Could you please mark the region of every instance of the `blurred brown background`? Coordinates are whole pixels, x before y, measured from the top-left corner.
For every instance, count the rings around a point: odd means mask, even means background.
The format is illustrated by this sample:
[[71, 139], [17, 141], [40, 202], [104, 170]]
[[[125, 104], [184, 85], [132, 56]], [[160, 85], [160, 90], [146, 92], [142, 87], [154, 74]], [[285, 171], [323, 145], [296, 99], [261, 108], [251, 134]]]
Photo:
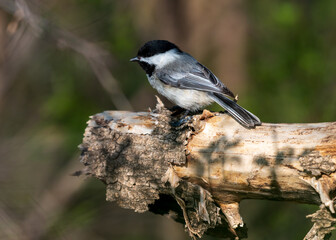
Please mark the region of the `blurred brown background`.
[[[208, 67], [235, 93], [239, 95], [239, 103], [267, 122], [316, 122], [336, 120], [336, 2], [331, 0], [319, 1], [295, 1], [189, 0], [146, 0], [142, 1], [130, 0], [117, 1], [109, 0], [29, 0], [0, 0], [0, 217], [0, 239], [109, 239], [134, 240], [151, 239], [156, 240], [189, 239], [182, 226], [164, 217], [151, 214], [137, 214], [130, 210], [120, 209], [113, 203], [106, 202], [104, 185], [97, 180], [69, 176], [81, 167], [78, 148], [89, 116], [105, 110], [125, 110], [144, 111], [155, 106], [155, 92], [148, 83], [144, 73], [137, 65], [129, 62], [143, 43], [153, 39], [166, 39], [175, 43]], [[292, 203], [250, 200], [242, 202], [241, 212], [249, 229], [249, 239], [302, 239], [312, 225], [305, 217], [318, 207]], [[222, 110], [217, 106], [213, 105], [211, 110]]]

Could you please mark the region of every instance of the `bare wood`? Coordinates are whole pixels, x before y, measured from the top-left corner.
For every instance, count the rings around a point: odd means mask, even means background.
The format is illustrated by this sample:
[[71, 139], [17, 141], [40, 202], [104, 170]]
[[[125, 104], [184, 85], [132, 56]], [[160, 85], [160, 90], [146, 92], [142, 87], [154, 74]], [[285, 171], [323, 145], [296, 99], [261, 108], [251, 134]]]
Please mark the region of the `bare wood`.
[[[266, 198], [278, 200], [289, 200], [317, 204], [321, 201], [317, 193], [312, 187], [317, 182], [321, 182], [323, 178], [315, 181], [311, 179], [326, 176], [335, 181], [336, 153], [336, 123], [296, 124], [272, 124], [266, 123], [252, 130], [243, 128], [228, 116], [222, 115], [203, 120], [204, 128], [192, 137], [187, 146], [188, 156], [188, 165], [173, 167], [180, 178], [189, 178], [190, 181], [212, 190], [211, 192], [218, 201], [235, 202], [245, 198]], [[324, 202], [330, 201], [329, 197], [325, 197]], [[334, 212], [333, 206], [330, 205], [331, 211]]]
[[[245, 129], [224, 113], [216, 116], [206, 111], [201, 115], [194, 116], [191, 122], [175, 129], [169, 125], [172, 120], [169, 112], [161, 106], [156, 112], [106, 112], [93, 116], [88, 124], [81, 147], [82, 151], [82, 161], [87, 167], [86, 172], [104, 181], [107, 185], [107, 200], [117, 201], [122, 207], [131, 208], [141, 212], [148, 210], [161, 213], [169, 211], [162, 206], [167, 206], [167, 202], [162, 205], [161, 201], [168, 201], [170, 209], [177, 209], [175, 219], [186, 223], [186, 228], [192, 237], [201, 237], [204, 232], [211, 233], [211, 228], [221, 228], [221, 236], [228, 236], [232, 238], [246, 236], [246, 229], [239, 213], [239, 202], [243, 199], [271, 199], [301, 202], [326, 206], [334, 214], [334, 205], [330, 195], [336, 188], [336, 123], [296, 124], [265, 124], [255, 129]], [[319, 236], [312, 229], [305, 238], [309, 240]], [[316, 230], [322, 240], [331, 228], [325, 231]], [[162, 196], [171, 196], [168, 200]]]

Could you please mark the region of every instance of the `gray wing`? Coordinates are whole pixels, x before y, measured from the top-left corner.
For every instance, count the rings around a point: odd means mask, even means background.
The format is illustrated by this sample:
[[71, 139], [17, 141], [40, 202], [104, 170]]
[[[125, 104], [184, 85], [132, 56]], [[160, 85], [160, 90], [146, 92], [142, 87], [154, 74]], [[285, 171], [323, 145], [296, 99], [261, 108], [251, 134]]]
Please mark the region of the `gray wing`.
[[164, 83], [171, 86], [186, 89], [196, 90], [208, 92], [213, 92], [226, 95], [234, 98], [235, 96], [211, 71], [201, 64], [196, 61], [192, 64], [188, 64], [187, 71], [180, 68], [178, 68], [174, 71], [168, 71], [164, 69], [159, 69], [161, 70], [156, 72], [156, 76]]

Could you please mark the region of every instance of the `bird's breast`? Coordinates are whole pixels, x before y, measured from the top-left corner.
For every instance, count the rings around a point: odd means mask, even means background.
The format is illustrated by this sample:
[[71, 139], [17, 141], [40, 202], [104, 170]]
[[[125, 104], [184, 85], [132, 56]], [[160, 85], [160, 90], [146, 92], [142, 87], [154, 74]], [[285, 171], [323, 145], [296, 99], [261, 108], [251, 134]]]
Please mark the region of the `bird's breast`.
[[160, 94], [164, 96], [172, 102], [177, 105], [183, 108], [193, 111], [203, 108], [203, 107], [208, 105], [214, 101], [209, 97], [209, 96], [207, 92], [197, 91], [199, 90], [182, 89], [170, 86], [166, 84], [165, 84], [153, 75], [151, 76], [147, 75], [149, 81], [153, 88], [155, 88]]

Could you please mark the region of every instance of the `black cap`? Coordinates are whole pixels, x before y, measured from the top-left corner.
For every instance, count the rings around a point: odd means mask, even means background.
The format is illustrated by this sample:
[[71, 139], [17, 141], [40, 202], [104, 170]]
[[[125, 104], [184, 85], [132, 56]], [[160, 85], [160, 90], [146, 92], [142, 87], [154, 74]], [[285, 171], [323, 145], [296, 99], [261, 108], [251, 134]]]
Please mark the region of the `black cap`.
[[176, 49], [178, 52], [182, 52], [176, 45], [166, 40], [153, 40], [144, 44], [139, 50], [137, 56], [142, 57], [150, 57], [155, 55], [158, 54], [166, 52], [172, 49]]

